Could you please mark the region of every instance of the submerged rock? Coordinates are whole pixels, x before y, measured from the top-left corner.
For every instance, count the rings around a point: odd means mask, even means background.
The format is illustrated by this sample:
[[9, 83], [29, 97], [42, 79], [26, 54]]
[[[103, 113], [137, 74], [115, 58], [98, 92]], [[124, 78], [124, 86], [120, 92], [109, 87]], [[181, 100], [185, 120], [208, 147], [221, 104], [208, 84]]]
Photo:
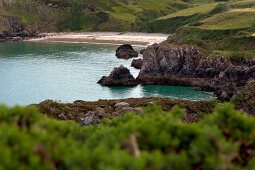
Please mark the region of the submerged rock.
[[127, 59], [131, 58], [138, 57], [138, 53], [134, 50], [132, 46], [128, 44], [124, 44], [117, 48], [116, 53], [117, 58], [122, 59]]
[[134, 59], [131, 64], [131, 67], [133, 67], [137, 69], [141, 69], [143, 65], [143, 60], [141, 59]]
[[126, 86], [133, 86], [137, 85], [137, 83], [135, 79], [131, 74], [129, 69], [128, 69], [122, 65], [120, 67], [116, 68], [113, 69], [113, 70], [108, 77], [104, 76], [98, 81], [98, 84], [105, 86], [119, 86], [117, 85]]

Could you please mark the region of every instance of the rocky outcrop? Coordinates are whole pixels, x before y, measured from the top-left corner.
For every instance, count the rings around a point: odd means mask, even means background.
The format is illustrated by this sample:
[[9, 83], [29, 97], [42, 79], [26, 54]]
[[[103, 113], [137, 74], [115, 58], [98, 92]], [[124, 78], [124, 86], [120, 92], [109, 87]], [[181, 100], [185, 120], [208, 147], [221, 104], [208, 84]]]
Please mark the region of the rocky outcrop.
[[212, 90], [216, 92], [216, 95], [220, 96], [228, 101], [236, 91], [236, 87], [245, 85], [250, 78], [255, 77], [255, 65], [253, 60], [246, 62], [250, 64], [240, 65], [234, 65], [229, 61], [219, 54], [218, 54], [211, 58], [206, 58], [202, 56], [198, 49], [193, 46], [181, 47], [173, 47], [163, 43], [161, 44], [154, 44], [151, 46], [147, 47], [143, 54], [143, 65], [137, 79], [141, 84], [150, 84], [173, 85], [177, 85], [194, 86], [199, 87], [204, 90]]
[[141, 51], [140, 49], [140, 54], [142, 54], [143, 56], [143, 54], [145, 50], [146, 49], [142, 49]]
[[3, 42], [9, 40], [17, 41], [22, 40], [29, 37], [37, 37], [39, 33], [39, 32], [32, 30], [26, 30], [21, 22], [19, 18], [11, 16], [8, 16], [4, 17], [0, 17], [0, 42]]
[[135, 79], [131, 74], [129, 70], [125, 67], [121, 65], [120, 67], [116, 68], [113, 69], [113, 70], [108, 77], [104, 76], [98, 81], [99, 84], [105, 86], [133, 86], [137, 85], [137, 83]]
[[137, 69], [141, 69], [143, 65], [143, 60], [141, 59], [133, 59], [132, 64], [131, 62], [131, 67], [133, 67]]
[[116, 57], [120, 59], [128, 59], [136, 57], [138, 57], [138, 53], [134, 50], [132, 46], [128, 44], [124, 44], [117, 48], [116, 53]]
[[255, 79], [250, 79], [252, 80], [249, 80], [245, 87], [241, 89], [232, 97], [231, 102], [233, 102], [240, 111], [245, 112], [251, 115], [255, 116]]
[[181, 107], [181, 108], [185, 108], [186, 112], [185, 116], [183, 120], [186, 122], [196, 122], [200, 120], [204, 115], [213, 112], [217, 103], [218, 102], [212, 101], [183, 101], [164, 98], [126, 98], [128, 99], [108, 100], [88, 101], [84, 101], [78, 100], [72, 103], [59, 103], [55, 101], [51, 100], [47, 100], [39, 104], [35, 105], [40, 111], [42, 113], [51, 117], [65, 121], [66, 120], [73, 120], [81, 125], [96, 125], [102, 122], [104, 118], [111, 119], [129, 112], [132, 112], [138, 114], [143, 114], [143, 108], [149, 105], [156, 104], [162, 107], [163, 110], [167, 112], [171, 110], [177, 105]]
[[216, 54], [212, 57], [205, 58], [195, 46], [175, 47], [162, 43], [160, 44], [154, 44], [147, 47], [143, 53], [143, 60], [133, 60], [132, 65], [137, 68], [141, 68], [139, 75], [135, 80], [128, 70], [122, 66], [113, 70], [109, 77], [103, 77], [98, 83], [105, 86], [118, 85], [124, 85], [124, 86], [141, 84], [148, 85], [172, 85], [191, 86], [198, 87], [203, 90], [214, 91], [216, 96], [221, 100], [229, 102], [233, 95], [236, 94], [238, 87], [245, 86], [248, 80], [255, 77], [255, 59], [251, 60], [247, 60], [238, 64], [232, 62], [219, 54]]

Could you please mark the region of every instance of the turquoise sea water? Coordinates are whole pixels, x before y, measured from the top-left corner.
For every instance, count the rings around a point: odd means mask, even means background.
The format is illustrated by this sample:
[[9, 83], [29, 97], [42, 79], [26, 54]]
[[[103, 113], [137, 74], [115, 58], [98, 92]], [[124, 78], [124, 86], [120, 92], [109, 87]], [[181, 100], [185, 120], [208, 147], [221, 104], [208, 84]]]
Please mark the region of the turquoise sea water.
[[[213, 97], [211, 93], [198, 91], [193, 88], [189, 87], [163, 86], [148, 86], [126, 87], [102, 87], [96, 83], [103, 75], [109, 75], [112, 69], [121, 65], [129, 67], [132, 60], [120, 60], [115, 57], [115, 50], [118, 46], [106, 45], [76, 44], [66, 43], [30, 43], [26, 42], [14, 43], [9, 42], [7, 43], [0, 43], [0, 103], [4, 103], [10, 105], [25, 105], [34, 103], [38, 103], [46, 99], [51, 99], [66, 102], [72, 102], [76, 100], [81, 100], [94, 101], [100, 99], [115, 99], [133, 97], [149, 97], [158, 96], [178, 99], [199, 100], [209, 99]], [[139, 71], [131, 67], [131, 72], [134, 76], [138, 75]]]

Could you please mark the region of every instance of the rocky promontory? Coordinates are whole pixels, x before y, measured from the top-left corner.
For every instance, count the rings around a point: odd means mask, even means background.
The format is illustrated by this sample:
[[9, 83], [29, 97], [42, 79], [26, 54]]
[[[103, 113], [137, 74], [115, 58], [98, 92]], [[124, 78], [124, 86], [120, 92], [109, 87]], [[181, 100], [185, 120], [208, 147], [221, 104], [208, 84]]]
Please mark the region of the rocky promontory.
[[[218, 96], [222, 95], [225, 99], [230, 98], [235, 92], [236, 87], [244, 86], [250, 78], [255, 78], [255, 60], [248, 60], [244, 63], [240, 65], [234, 64], [221, 55], [216, 53], [213, 57], [205, 57], [201, 54], [197, 48], [193, 46], [181, 47], [173, 47], [169, 45], [161, 43], [163, 44], [155, 44], [151, 46], [147, 47], [143, 54], [143, 66], [141, 70], [137, 79], [141, 84], [179, 85], [192, 86], [199, 87], [204, 90], [211, 90], [217, 92]], [[227, 94], [224, 96], [223, 93]]]
[[232, 96], [236, 93], [238, 87], [245, 86], [247, 82], [250, 78], [255, 78], [255, 60], [246, 60], [240, 64], [233, 63], [220, 54], [216, 54], [211, 57], [204, 57], [198, 49], [194, 46], [180, 46], [176, 47], [165, 43], [160, 44], [154, 44], [146, 48], [143, 53], [142, 66], [138, 77], [134, 80], [127, 68], [126, 70], [121, 72], [117, 72], [119, 77], [121, 77], [122, 73], [125, 78], [124, 80], [119, 78], [111, 78], [111, 76], [116, 70], [110, 75], [108, 79], [103, 77], [100, 84], [107, 85], [131, 85], [139, 84], [148, 85], [172, 85], [191, 86], [198, 87], [203, 90], [212, 91], [222, 100], [230, 100]]

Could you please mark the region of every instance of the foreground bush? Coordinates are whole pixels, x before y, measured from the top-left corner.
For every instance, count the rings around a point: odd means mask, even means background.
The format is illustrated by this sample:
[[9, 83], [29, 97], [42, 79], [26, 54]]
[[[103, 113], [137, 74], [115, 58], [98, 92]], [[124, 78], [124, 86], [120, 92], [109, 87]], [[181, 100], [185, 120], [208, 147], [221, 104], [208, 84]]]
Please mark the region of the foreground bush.
[[98, 169], [172, 169], [176, 170], [201, 169], [217, 169], [221, 170], [234, 169], [255, 169], [255, 119], [246, 116], [234, 110], [232, 105], [226, 104], [217, 108], [215, 113], [207, 117], [198, 123], [194, 124], [188, 124], [181, 121], [183, 115], [183, 111], [177, 108], [169, 113], [164, 112], [155, 106], [145, 109], [144, 113], [138, 115], [130, 113], [114, 119], [115, 120], [106, 120], [101, 125], [97, 126], [80, 127], [79, 125], [73, 122], [69, 122], [59, 121], [45, 117], [32, 108], [8, 108], [4, 106], [0, 106], [0, 169]]

